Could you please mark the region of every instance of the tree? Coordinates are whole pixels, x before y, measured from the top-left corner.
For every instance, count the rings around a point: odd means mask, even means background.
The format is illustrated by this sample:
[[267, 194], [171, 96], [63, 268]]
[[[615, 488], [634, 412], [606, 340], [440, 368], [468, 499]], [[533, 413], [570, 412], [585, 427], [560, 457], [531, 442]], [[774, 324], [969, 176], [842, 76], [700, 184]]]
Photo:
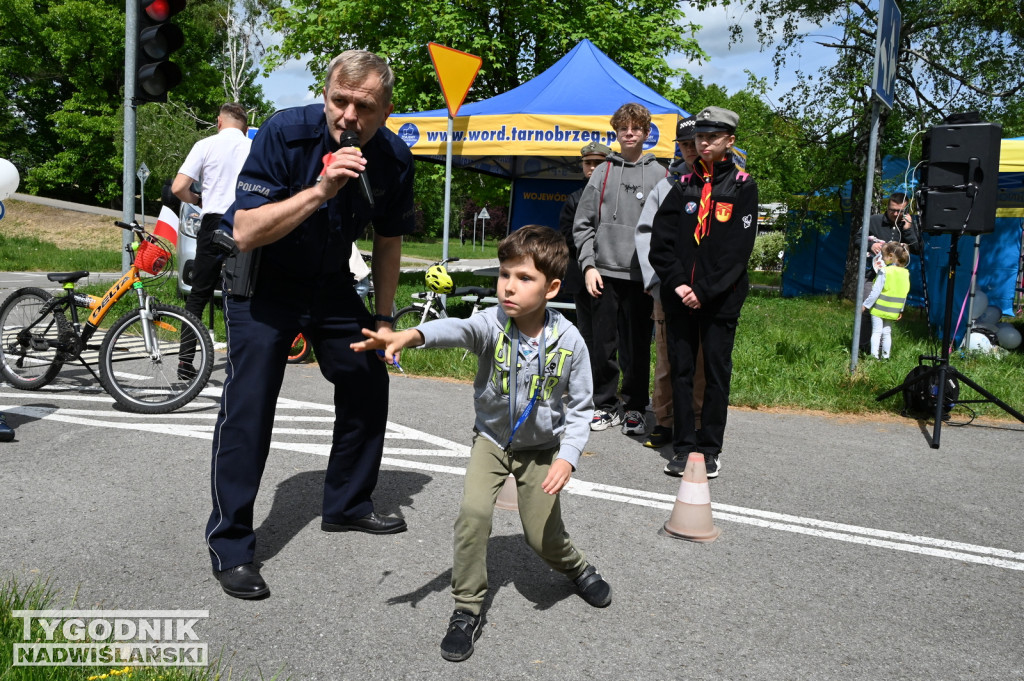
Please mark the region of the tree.
[[674, 0], [649, 0], [635, 4], [612, 0], [552, 2], [548, 0], [495, 1], [469, 0], [455, 4], [447, 0], [398, 0], [386, 3], [352, 2], [345, 0], [294, 0], [270, 10], [271, 27], [285, 37], [279, 47], [270, 50], [272, 67], [290, 58], [313, 55], [307, 65], [315, 73], [322, 73], [331, 58], [345, 49], [365, 49], [387, 57], [397, 75], [394, 99], [397, 111], [441, 108], [443, 101], [426, 47], [432, 41], [482, 57], [483, 63], [469, 96], [469, 101], [490, 97], [514, 88], [546, 69], [584, 38], [588, 38], [624, 68], [659, 90], [680, 73], [669, 67], [664, 57], [676, 51], [694, 59], [704, 57], [691, 32]]
[[[397, 76], [393, 100], [397, 111], [412, 111], [444, 107], [444, 102], [427, 49], [427, 42], [436, 42], [482, 57], [483, 63], [466, 101], [478, 101], [513, 89], [545, 70], [586, 37], [622, 66], [655, 89], [665, 89], [681, 72], [668, 66], [666, 56], [677, 52], [694, 59], [704, 57], [683, 14], [675, 0], [650, 0], [629, 3], [613, 0], [551, 2], [547, 0], [493, 1], [471, 0], [455, 3], [445, 0], [396, 0], [392, 2], [352, 2], [348, 0], [264, 0], [270, 4], [271, 28], [284, 36], [280, 46], [269, 49], [269, 69], [289, 59], [312, 55], [306, 64], [314, 74], [322, 74], [331, 58], [346, 49], [366, 49], [387, 58]], [[487, 181], [481, 186], [464, 173], [461, 180], [453, 181], [453, 206], [456, 196], [471, 195], [480, 203], [496, 204], [480, 191], [493, 191], [494, 181]], [[443, 210], [433, 211], [422, 204], [444, 205], [428, 194], [416, 193], [427, 225], [441, 225]], [[440, 182], [425, 186], [428, 192], [437, 192]], [[507, 181], [502, 184], [507, 206]], [[318, 92], [322, 84], [310, 88]]]
[[[784, 115], [802, 119], [809, 139], [834, 159], [826, 179], [836, 187], [853, 178], [853, 206], [862, 206], [868, 167], [879, 177], [882, 154], [893, 150], [906, 154], [918, 149], [919, 137], [912, 146], [907, 140], [956, 111], [977, 110], [985, 120], [1003, 121], [1007, 134], [1019, 134], [1023, 115], [1019, 97], [1024, 84], [1024, 54], [1018, 46], [1022, 23], [1020, 9], [1007, 0], [998, 0], [995, 11], [978, 11], [978, 6], [965, 0], [905, 0], [897, 3], [902, 11], [894, 110], [881, 116], [879, 151], [874, 159], [867, 158], [871, 104], [869, 87], [873, 64], [878, 7], [863, 0], [737, 0], [759, 16], [754, 26], [763, 45], [775, 45], [773, 57], [777, 75], [791, 57], [800, 57], [802, 46], [811, 39], [835, 50], [836, 60], [813, 75], [797, 70], [798, 86], [781, 100]], [[854, 209], [844, 294], [853, 298], [859, 264], [854, 244], [862, 223], [860, 211]], [[834, 26], [834, 36], [822, 38], [820, 26]], [[881, 198], [881, 182], [875, 181], [875, 199]]]
[[[0, 155], [12, 160], [23, 172], [25, 190], [84, 202], [109, 201], [118, 206], [122, 188], [122, 142], [125, 20], [123, 0], [0, 0], [0, 110]], [[182, 83], [169, 93], [169, 105], [149, 104], [139, 108], [144, 130], [146, 118], [161, 119], [156, 110], [171, 116], [214, 111], [225, 99], [222, 85], [224, 34], [214, 19], [230, 7], [225, 0], [189, 0], [186, 10], [174, 19], [184, 32], [185, 46], [172, 57], [186, 75]], [[242, 88], [247, 106], [265, 106], [260, 88], [247, 85]], [[166, 142], [167, 129], [151, 128], [140, 141], [140, 145]], [[138, 156], [152, 168], [161, 161]], [[159, 183], [154, 178], [155, 195], [159, 195]]]

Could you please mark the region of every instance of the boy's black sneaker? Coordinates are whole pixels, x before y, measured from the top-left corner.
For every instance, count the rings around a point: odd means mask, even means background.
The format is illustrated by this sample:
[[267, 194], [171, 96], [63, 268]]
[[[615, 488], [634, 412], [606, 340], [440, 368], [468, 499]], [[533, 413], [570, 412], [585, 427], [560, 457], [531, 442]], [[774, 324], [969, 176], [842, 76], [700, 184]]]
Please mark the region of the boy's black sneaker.
[[679, 477], [683, 475], [688, 458], [688, 454], [677, 454], [672, 458], [664, 468], [664, 472], [670, 476]]
[[581, 597], [591, 606], [603, 608], [611, 604], [611, 587], [601, 576], [592, 565], [587, 565], [583, 572], [577, 577], [573, 581]]
[[718, 477], [721, 467], [719, 459], [720, 454], [711, 455], [706, 453], [704, 456], [707, 476], [710, 479]]
[[457, 662], [465, 660], [472, 655], [475, 641], [482, 633], [480, 616], [475, 615], [463, 610], [455, 610], [450, 619], [447, 632], [441, 643], [441, 654], [444, 659]]
[[643, 444], [645, 447], [656, 448], [660, 448], [671, 443], [672, 439], [672, 428], [658, 425], [656, 425]]

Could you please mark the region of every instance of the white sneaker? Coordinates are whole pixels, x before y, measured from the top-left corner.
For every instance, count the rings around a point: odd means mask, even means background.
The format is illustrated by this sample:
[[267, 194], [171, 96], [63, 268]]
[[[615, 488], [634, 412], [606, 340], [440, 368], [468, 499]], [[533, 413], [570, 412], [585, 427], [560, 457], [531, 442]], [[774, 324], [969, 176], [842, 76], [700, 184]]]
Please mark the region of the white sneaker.
[[628, 435], [646, 435], [646, 424], [644, 416], [638, 411], [632, 410], [626, 412], [624, 422], [622, 426], [622, 433]]
[[609, 412], [602, 409], [596, 409], [590, 427], [592, 431], [602, 431], [610, 427], [621, 424], [621, 416], [617, 411]]

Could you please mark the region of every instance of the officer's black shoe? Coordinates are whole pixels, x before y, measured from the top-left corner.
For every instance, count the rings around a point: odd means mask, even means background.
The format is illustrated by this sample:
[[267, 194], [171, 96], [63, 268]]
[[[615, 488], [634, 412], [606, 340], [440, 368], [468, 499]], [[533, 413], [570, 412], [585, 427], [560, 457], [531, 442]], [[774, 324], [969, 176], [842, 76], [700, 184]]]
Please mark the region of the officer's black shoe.
[[339, 532], [356, 531], [374, 534], [393, 534], [407, 531], [407, 525], [404, 519], [395, 517], [382, 516], [373, 512], [361, 518], [345, 523], [331, 523], [324, 520], [321, 525], [322, 532]]
[[14, 440], [15, 436], [15, 431], [6, 422], [4, 416], [0, 413], [0, 442], [9, 442]]
[[268, 596], [270, 592], [269, 587], [260, 575], [258, 570], [251, 562], [221, 571], [213, 571], [214, 576], [218, 579], [225, 593], [233, 597], [241, 599], [258, 599]]

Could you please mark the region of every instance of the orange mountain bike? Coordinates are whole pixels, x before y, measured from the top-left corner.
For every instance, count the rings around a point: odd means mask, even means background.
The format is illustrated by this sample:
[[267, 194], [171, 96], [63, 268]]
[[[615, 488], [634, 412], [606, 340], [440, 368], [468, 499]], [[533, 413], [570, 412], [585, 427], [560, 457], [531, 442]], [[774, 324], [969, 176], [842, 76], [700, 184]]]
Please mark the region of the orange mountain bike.
[[[154, 414], [168, 413], [192, 401], [206, 385], [213, 368], [213, 345], [207, 328], [198, 318], [181, 308], [160, 303], [146, 291], [141, 272], [159, 276], [167, 267], [171, 254], [138, 224], [114, 223], [133, 232], [139, 243], [132, 267], [100, 297], [75, 292], [75, 283], [89, 273], [85, 271], [47, 274], [48, 280], [61, 284], [65, 293], [55, 297], [43, 289], [31, 287], [15, 290], [0, 307], [0, 368], [3, 378], [17, 388], [35, 390], [49, 384], [67, 361], [78, 360], [103, 386], [114, 400], [130, 412]], [[132, 289], [138, 297], [138, 306], [104, 329], [99, 326], [113, 305]], [[79, 308], [91, 311], [83, 325], [79, 320]], [[85, 358], [99, 362], [98, 377]]]

